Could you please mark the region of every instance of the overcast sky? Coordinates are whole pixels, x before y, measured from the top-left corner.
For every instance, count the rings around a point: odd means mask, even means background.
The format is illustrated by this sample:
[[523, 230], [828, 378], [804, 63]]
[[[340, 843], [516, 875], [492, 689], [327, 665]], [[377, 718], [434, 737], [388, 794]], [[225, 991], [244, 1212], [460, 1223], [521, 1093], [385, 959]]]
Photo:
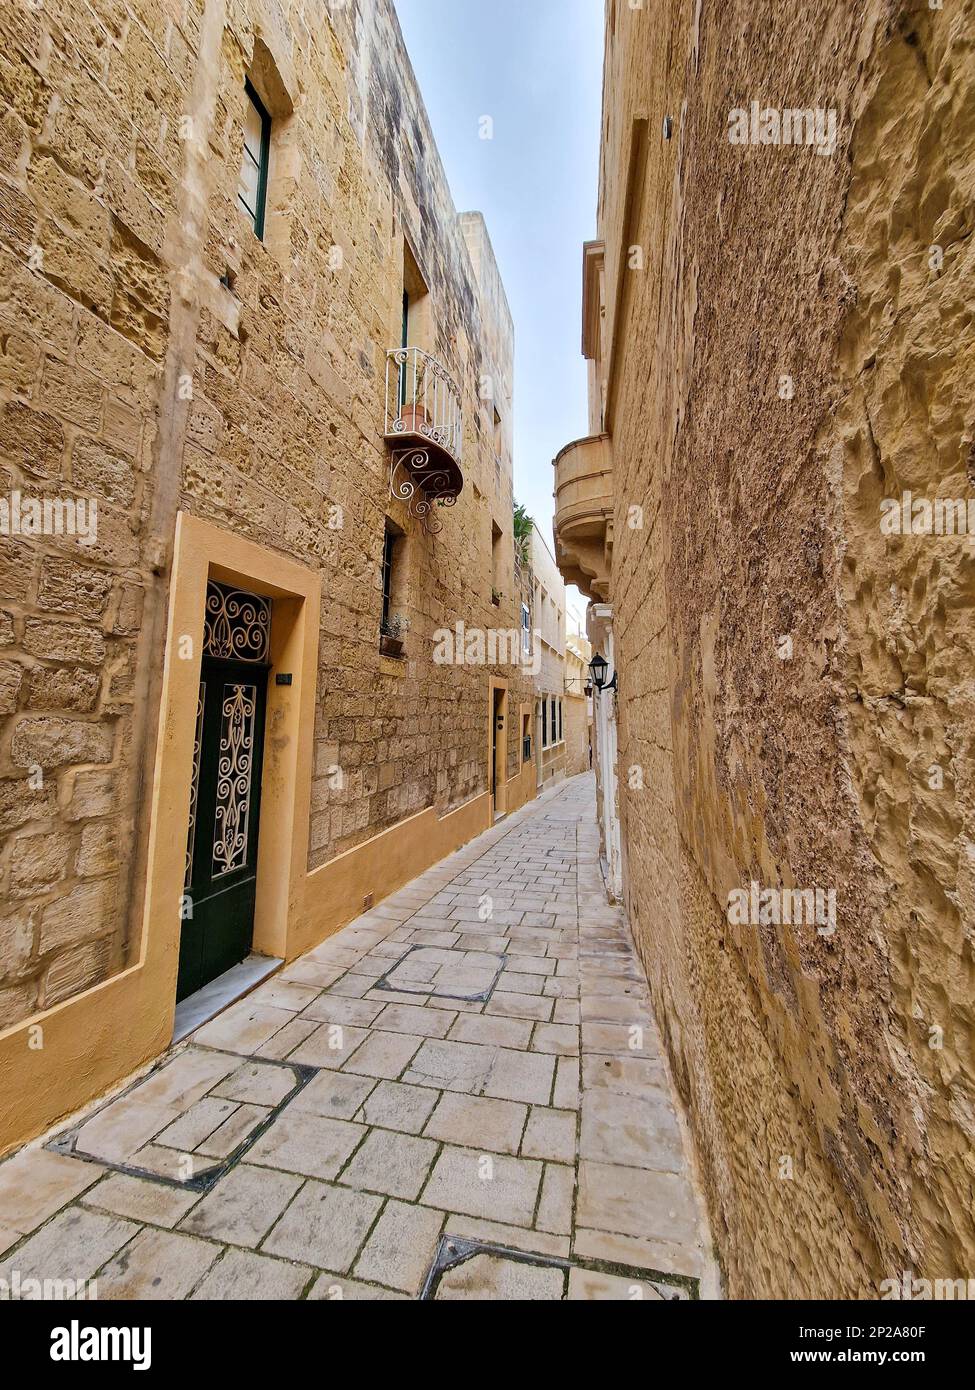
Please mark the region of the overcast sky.
[[[458, 210], [480, 210], [485, 216], [515, 323], [514, 495], [529, 508], [551, 548], [552, 458], [565, 443], [587, 433], [586, 374], [580, 346], [582, 242], [594, 237], [600, 122], [604, 0], [393, 0]], [[479, 138], [484, 116], [493, 120], [493, 140]]]

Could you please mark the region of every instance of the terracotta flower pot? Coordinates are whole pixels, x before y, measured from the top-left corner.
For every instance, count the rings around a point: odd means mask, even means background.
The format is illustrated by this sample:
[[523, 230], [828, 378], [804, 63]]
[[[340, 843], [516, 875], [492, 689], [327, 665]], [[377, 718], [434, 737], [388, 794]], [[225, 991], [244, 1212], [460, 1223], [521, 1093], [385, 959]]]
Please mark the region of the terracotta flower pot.
[[390, 637], [383, 634], [380, 639], [380, 649], [382, 654], [387, 656], [396, 658], [402, 656], [403, 646], [403, 639]]
[[400, 415], [405, 432], [421, 433], [423, 425], [427, 424], [427, 412], [422, 405], [407, 404], [402, 407]]

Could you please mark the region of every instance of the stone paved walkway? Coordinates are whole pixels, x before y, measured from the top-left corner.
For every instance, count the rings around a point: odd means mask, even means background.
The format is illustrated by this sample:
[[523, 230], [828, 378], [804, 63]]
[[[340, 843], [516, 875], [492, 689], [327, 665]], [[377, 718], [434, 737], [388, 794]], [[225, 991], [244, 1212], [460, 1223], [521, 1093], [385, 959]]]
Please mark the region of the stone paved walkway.
[[643, 976], [620, 911], [606, 904], [598, 865], [592, 779], [570, 780], [493, 828], [202, 1027], [123, 1093], [76, 1119], [69, 1130], [0, 1164], [0, 1279], [96, 1280], [98, 1298], [403, 1298], [592, 1299], [693, 1297], [713, 1287], [705, 1232]]

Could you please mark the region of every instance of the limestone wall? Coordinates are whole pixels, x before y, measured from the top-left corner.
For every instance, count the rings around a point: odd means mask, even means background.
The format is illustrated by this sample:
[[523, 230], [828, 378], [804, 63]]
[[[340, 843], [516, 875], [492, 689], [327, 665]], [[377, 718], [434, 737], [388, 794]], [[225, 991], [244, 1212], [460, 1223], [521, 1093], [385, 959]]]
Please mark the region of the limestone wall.
[[[973, 484], [971, 398], [973, 6], [869, 1], [802, 11], [759, 0], [635, 7], [610, 0], [599, 236], [606, 240], [607, 343], [615, 343], [608, 408], [615, 469], [614, 625], [620, 674], [620, 793], [627, 904], [701, 1155], [717, 1244], [732, 1296], [878, 1296], [878, 1280], [909, 1268], [929, 1277], [967, 1277], [975, 1255], [971, 1200], [975, 1065], [972, 1058], [971, 740], [972, 573], [967, 539], [881, 535], [880, 500], [903, 492], [968, 498]], [[836, 889], [836, 931], [728, 922], [728, 892], [754, 880], [764, 886]], [[756, 101], [764, 108], [831, 107], [838, 115], [836, 149], [731, 143], [728, 113]]]
[[592, 719], [592, 696], [585, 696], [585, 687], [589, 679], [589, 661], [593, 652], [587, 640], [578, 633], [567, 634], [565, 649], [566, 698], [565, 703], [566, 757], [566, 776], [574, 776], [590, 769], [590, 746]]
[[[540, 655], [535, 683], [536, 698], [541, 700], [544, 706], [545, 738], [540, 748], [542, 784], [557, 780], [566, 776], [566, 754], [564, 701], [566, 609], [565, 586], [550, 549], [536, 526], [530, 538], [531, 568], [534, 576], [535, 600], [533, 607], [533, 623]], [[556, 737], [552, 737], [551, 704], [553, 697], [556, 702]], [[562, 736], [558, 733], [558, 701], [563, 701]]]
[[569, 694], [565, 699], [564, 706], [566, 745], [566, 775], [570, 777], [589, 770], [589, 753], [590, 723], [587, 711], [587, 702], [585, 698]]
[[[513, 582], [498, 609], [491, 604], [491, 518], [503, 526], [510, 569], [510, 449], [506, 457], [507, 510], [497, 499], [493, 412], [481, 391], [486, 372], [511, 380], [512, 329], [487, 239], [479, 249], [482, 296], [389, 0], [330, 4], [323, 0], [50, 0], [42, 6], [5, 4], [0, 11], [0, 491], [97, 499], [97, 543], [87, 546], [68, 536], [0, 538], [0, 1028], [79, 991], [124, 964], [141, 907], [147, 800], [164, 649], [168, 571], [176, 514], [183, 508], [322, 572], [323, 591], [310, 858], [313, 867], [427, 805], [445, 811], [486, 790], [489, 672], [510, 680], [513, 699], [530, 698], [530, 682], [510, 667], [439, 667], [431, 659], [434, 631], [455, 625], [519, 628]], [[389, 458], [383, 442], [386, 349], [399, 345], [405, 236], [427, 287], [428, 346], [463, 387], [465, 491], [432, 537], [387, 498]], [[261, 243], [236, 204], [247, 74], [273, 115], [267, 227]], [[402, 663], [379, 656], [380, 562], [386, 513], [405, 531], [401, 602], [413, 622]], [[517, 721], [509, 721], [509, 769], [518, 770]]]

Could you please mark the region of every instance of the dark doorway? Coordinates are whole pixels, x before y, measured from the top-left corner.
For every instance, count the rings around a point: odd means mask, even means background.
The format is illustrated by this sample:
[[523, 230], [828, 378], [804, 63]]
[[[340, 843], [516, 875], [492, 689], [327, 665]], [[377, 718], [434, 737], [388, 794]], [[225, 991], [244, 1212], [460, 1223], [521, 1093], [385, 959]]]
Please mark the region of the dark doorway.
[[505, 726], [505, 717], [507, 705], [507, 692], [502, 688], [494, 688], [492, 698], [492, 738], [490, 766], [490, 788], [493, 800], [493, 813], [496, 819], [505, 809], [501, 803], [501, 794], [505, 776], [507, 737]]
[[251, 949], [254, 918], [271, 609], [269, 599], [212, 582], [208, 583], [204, 646], [197, 714], [184, 903], [176, 1000], [182, 999], [244, 959]]

